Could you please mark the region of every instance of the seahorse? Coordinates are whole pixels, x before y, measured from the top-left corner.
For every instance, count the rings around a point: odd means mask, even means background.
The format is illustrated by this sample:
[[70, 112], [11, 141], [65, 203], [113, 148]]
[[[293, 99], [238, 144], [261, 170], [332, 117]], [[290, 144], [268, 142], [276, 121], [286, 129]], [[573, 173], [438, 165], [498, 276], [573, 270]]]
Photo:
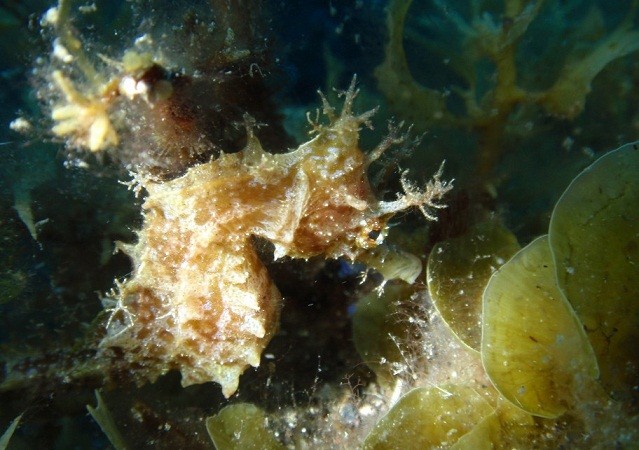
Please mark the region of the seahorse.
[[123, 247], [133, 260], [133, 277], [118, 284], [111, 298], [112, 311], [102, 349], [120, 349], [141, 381], [152, 380], [172, 369], [181, 370], [183, 386], [211, 381], [219, 383], [226, 398], [237, 390], [240, 376], [247, 366], [259, 366], [261, 354], [278, 327], [281, 296], [251, 243], [254, 236], [274, 243], [274, 257], [307, 258], [320, 255], [330, 258], [344, 257], [356, 260], [381, 243], [388, 220], [397, 212], [416, 205], [431, 219], [430, 209], [443, 207], [438, 201], [452, 186], [440, 180], [441, 168], [423, 190], [415, 189], [402, 174], [403, 194], [393, 201], [381, 201], [376, 198], [367, 176], [368, 166], [388, 148], [403, 139], [395, 128], [372, 152], [364, 153], [358, 146], [360, 129], [369, 123], [374, 111], [353, 115], [352, 105], [357, 93], [354, 78], [350, 88], [342, 93], [345, 102], [339, 115], [322, 95], [323, 111], [330, 122], [324, 126], [310, 120], [315, 136], [290, 153], [274, 154], [265, 152], [249, 126], [246, 147], [238, 153], [223, 153], [218, 158], [191, 168], [181, 177], [163, 183], [143, 178], [138, 182], [148, 193], [143, 205], [144, 223], [136, 244]]

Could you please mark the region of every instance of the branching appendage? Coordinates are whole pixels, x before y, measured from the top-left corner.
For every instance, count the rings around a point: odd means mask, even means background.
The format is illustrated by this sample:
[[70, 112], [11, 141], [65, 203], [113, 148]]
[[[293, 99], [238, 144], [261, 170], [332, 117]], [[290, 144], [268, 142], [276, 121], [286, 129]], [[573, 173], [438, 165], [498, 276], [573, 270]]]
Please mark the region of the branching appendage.
[[426, 219], [436, 221], [437, 217], [429, 210], [434, 209], [441, 209], [447, 206], [439, 202], [453, 187], [452, 182], [455, 180], [446, 181], [442, 181], [441, 177], [443, 173], [444, 164], [443, 161], [438, 170], [433, 176], [423, 189], [418, 188], [411, 182], [407, 179], [408, 169], [402, 172], [400, 180], [405, 195], [399, 195], [398, 200], [390, 201], [380, 201], [375, 209], [373, 214], [378, 215], [393, 214], [411, 207], [417, 207], [422, 213]]
[[112, 289], [102, 301], [104, 311], [108, 313], [109, 317], [105, 325], [105, 329], [109, 330], [113, 338], [117, 338], [117, 337], [133, 327], [135, 323], [135, 319], [134, 315], [122, 301], [118, 297], [122, 284], [115, 280], [116, 287]]
[[87, 148], [92, 152], [98, 152], [110, 146], [117, 146], [119, 142], [119, 137], [109, 117], [109, 105], [107, 99], [79, 92], [73, 85], [70, 79], [63, 75], [61, 71], [57, 70], [52, 73], [52, 79], [65, 98], [65, 103], [54, 106], [51, 112], [51, 117], [55, 123], [52, 129], [53, 134], [59, 137], [67, 138], [70, 144], [75, 147]]
[[[403, 121], [396, 125], [392, 122], [389, 122], [388, 127], [388, 134], [372, 151], [367, 154], [367, 164], [368, 166], [379, 159], [387, 150], [396, 145], [399, 145], [407, 141], [411, 133], [413, 126], [409, 126], [407, 130], [402, 134], [401, 131], [404, 125]], [[421, 142], [421, 137], [417, 137], [410, 145], [411, 149], [415, 147]]]
[[[318, 93], [322, 102], [321, 112], [328, 120], [328, 124], [324, 125], [320, 124], [319, 117], [319, 110], [316, 111], [315, 119], [311, 119], [310, 114], [307, 113], [307, 119], [311, 126], [310, 134], [316, 134], [331, 139], [338, 137], [349, 141], [342, 141], [346, 145], [356, 145], [359, 133], [362, 127], [372, 129], [371, 118], [378, 112], [378, 107], [372, 109], [358, 115], [354, 115], [352, 109], [354, 100], [360, 92], [357, 87], [357, 77], [355, 74], [352, 79], [348, 89], [344, 91], [339, 91], [337, 96], [344, 99], [341, 111], [338, 116], [334, 107], [330, 105], [325, 95], [320, 90]], [[354, 136], [355, 140], [351, 140]]]

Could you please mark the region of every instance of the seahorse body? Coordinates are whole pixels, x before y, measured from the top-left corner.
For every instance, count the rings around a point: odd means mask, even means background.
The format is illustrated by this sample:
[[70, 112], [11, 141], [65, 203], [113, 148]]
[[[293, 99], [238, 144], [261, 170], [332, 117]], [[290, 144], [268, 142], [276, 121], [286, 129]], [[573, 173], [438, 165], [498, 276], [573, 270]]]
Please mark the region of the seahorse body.
[[379, 202], [375, 197], [365, 174], [371, 159], [358, 148], [359, 131], [371, 113], [356, 117], [350, 113], [355, 90], [351, 85], [341, 115], [336, 116], [325, 102], [324, 110], [332, 121], [328, 126], [317, 126], [317, 136], [294, 151], [284, 154], [266, 154], [250, 131], [247, 147], [239, 153], [223, 154], [213, 161], [190, 168], [182, 177], [163, 183], [141, 181], [148, 194], [143, 206], [144, 222], [137, 244], [124, 248], [134, 261], [134, 276], [120, 285], [115, 297], [116, 303], [102, 347], [121, 349], [141, 380], [152, 380], [171, 369], [180, 369], [183, 385], [213, 381], [218, 382], [227, 398], [236, 391], [241, 373], [249, 366], [259, 366], [261, 353], [277, 329], [281, 297], [252, 246], [251, 237], [256, 235], [275, 244], [275, 257], [289, 256], [303, 258], [322, 254], [331, 258], [343, 256], [353, 259], [379, 242], [374, 239], [395, 211], [429, 202], [412, 191], [394, 202]]

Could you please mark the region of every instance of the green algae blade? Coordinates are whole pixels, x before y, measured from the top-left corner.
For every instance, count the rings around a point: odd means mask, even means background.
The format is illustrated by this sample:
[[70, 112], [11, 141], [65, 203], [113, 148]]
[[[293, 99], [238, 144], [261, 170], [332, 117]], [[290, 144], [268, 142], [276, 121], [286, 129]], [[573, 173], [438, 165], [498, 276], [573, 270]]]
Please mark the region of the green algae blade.
[[87, 410], [100, 427], [103, 432], [107, 437], [112, 446], [117, 450], [124, 450], [128, 448], [123, 437], [120, 433], [110, 412], [106, 404], [103, 400], [98, 390], [95, 390], [95, 393], [97, 404], [95, 408], [90, 405], [86, 406]]
[[206, 428], [217, 450], [284, 450], [284, 446], [266, 429], [268, 419], [265, 413], [255, 405], [247, 403], [239, 403], [224, 407], [217, 415], [206, 418]]
[[598, 359], [602, 385], [616, 398], [634, 397], [635, 403], [639, 398], [639, 381], [639, 142], [623, 146], [601, 157], [574, 179], [555, 206], [549, 228], [550, 243], [556, 262], [558, 283], [583, 323]]
[[598, 375], [596, 359], [581, 324], [574, 311], [557, 286], [555, 278], [555, 270], [547, 235], [535, 240], [519, 252], [491, 277], [483, 295], [483, 326], [481, 353], [483, 365], [492, 382], [504, 397], [530, 414], [550, 418], [559, 416], [573, 403], [575, 390], [581, 388], [581, 383]]
[[417, 388], [404, 395], [379, 422], [367, 437], [361, 450], [399, 450], [418, 449], [422, 450], [444, 448], [448, 448], [472, 430], [494, 411], [492, 407], [478, 392], [468, 386], [450, 386]]
[[0, 438], [0, 450], [5, 450], [8, 446], [10, 440], [18, 426], [23, 415], [21, 414], [15, 418], [11, 423], [3, 434]]
[[473, 350], [479, 351], [481, 340], [482, 293], [491, 275], [521, 248], [515, 236], [496, 221], [488, 221], [476, 225], [465, 235], [438, 243], [430, 253], [427, 269], [427, 280], [429, 292], [435, 307], [455, 335], [465, 344]]

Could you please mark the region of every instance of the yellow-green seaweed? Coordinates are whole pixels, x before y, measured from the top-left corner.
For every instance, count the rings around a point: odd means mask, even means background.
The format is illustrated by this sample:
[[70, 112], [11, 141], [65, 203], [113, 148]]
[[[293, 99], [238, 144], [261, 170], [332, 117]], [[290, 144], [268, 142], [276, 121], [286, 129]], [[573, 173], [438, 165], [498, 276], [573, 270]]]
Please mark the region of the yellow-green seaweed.
[[364, 442], [361, 450], [399, 450], [447, 448], [457, 442], [465, 435], [470, 432], [495, 410], [474, 388], [466, 386], [445, 385], [445, 386], [423, 387], [414, 389], [401, 398], [386, 415], [376, 425]]
[[481, 353], [483, 365], [491, 380], [504, 397], [524, 410], [534, 415], [550, 418], [559, 416], [574, 403], [575, 390], [584, 387], [581, 383], [598, 375], [597, 362], [582, 326], [574, 311], [556, 284], [554, 263], [548, 242], [548, 236], [538, 238], [520, 251], [491, 277], [483, 295], [483, 319]]
[[602, 385], [616, 397], [634, 396], [635, 401], [639, 399], [639, 392], [635, 389], [639, 381], [639, 143], [630, 143], [603, 156], [574, 179], [559, 200], [553, 212], [549, 230], [550, 242], [557, 266], [557, 280], [584, 325], [599, 362]]
[[280, 443], [266, 427], [268, 419], [263, 410], [250, 403], [238, 403], [224, 407], [217, 415], [206, 418], [206, 428], [217, 450], [284, 450], [284, 446]]
[[427, 268], [427, 281], [430, 295], [437, 310], [456, 336], [471, 349], [479, 351], [481, 339], [482, 294], [490, 276], [513, 255], [520, 249], [516, 237], [498, 222], [493, 219], [476, 225], [461, 237], [452, 238], [437, 244], [430, 253]]

